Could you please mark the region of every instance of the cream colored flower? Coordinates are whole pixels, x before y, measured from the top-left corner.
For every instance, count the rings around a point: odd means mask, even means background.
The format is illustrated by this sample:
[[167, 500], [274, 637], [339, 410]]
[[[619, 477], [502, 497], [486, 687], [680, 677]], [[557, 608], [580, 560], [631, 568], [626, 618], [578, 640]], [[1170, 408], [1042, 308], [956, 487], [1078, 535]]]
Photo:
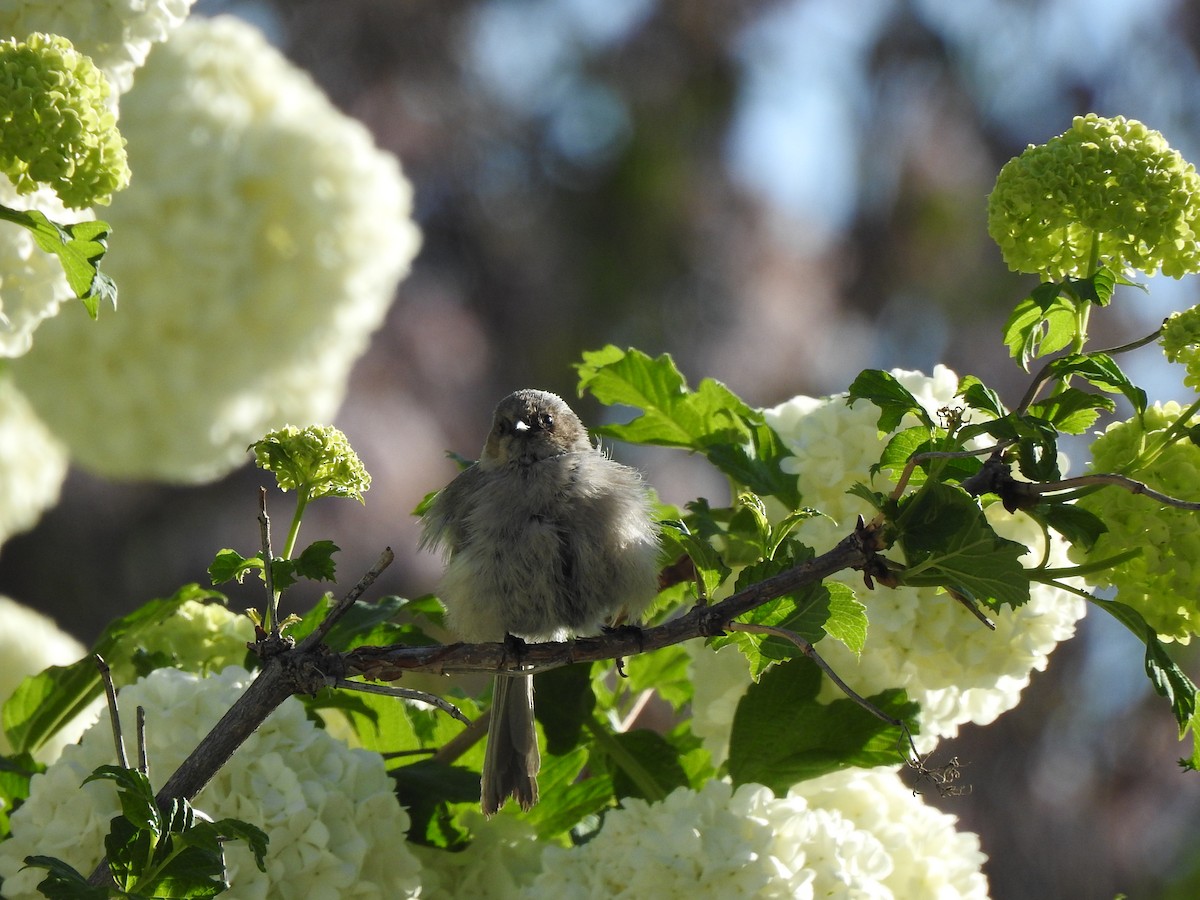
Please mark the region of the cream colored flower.
[[[866, 607], [869, 624], [866, 645], [859, 657], [835, 641], [822, 641], [818, 648], [828, 663], [858, 692], [865, 695], [900, 686], [921, 705], [919, 747], [928, 751], [939, 737], [956, 735], [961, 723], [986, 724], [1017, 704], [1033, 670], [1045, 669], [1050, 651], [1070, 636], [1087, 608], [1082, 600], [1044, 585], [1031, 585], [1031, 600], [1016, 610], [1005, 609], [992, 616], [997, 630], [990, 631], [951, 597], [935, 588], [864, 589], [861, 574], [846, 571], [833, 577], [851, 586]], [[867, 482], [879, 491], [891, 488], [886, 473], [870, 478], [869, 467], [878, 460], [888, 436], [877, 433], [878, 409], [863, 400], [848, 408], [842, 395], [819, 399], [799, 397], [766, 412], [766, 418], [795, 456], [783, 466], [797, 475], [805, 504], [817, 507], [832, 518], [816, 517], [801, 524], [796, 533], [819, 551], [834, 545], [860, 514], [870, 519], [875, 511], [864, 501], [845, 492], [857, 481]], [[915, 372], [892, 372], [932, 415], [942, 406], [954, 406], [958, 379], [952, 371], [939, 365], [931, 378]], [[1000, 535], [1035, 549], [1021, 560], [1031, 566], [1039, 560], [1043, 549], [1042, 529], [1023, 515], [1009, 515], [995, 504], [987, 510], [988, 519]], [[1065, 543], [1056, 537], [1049, 548], [1051, 565], [1068, 565]], [[822, 699], [838, 696], [836, 688], [828, 686]]]
[[[229, 844], [225, 857], [233, 896], [241, 898], [391, 898], [419, 896], [419, 864], [407, 848], [408, 813], [399, 805], [381, 756], [349, 748], [312, 724], [300, 703], [290, 698], [254, 733], [196, 799], [195, 806], [215, 818], [236, 817], [257, 825], [270, 836], [266, 874], [259, 871], [244, 843]], [[102, 841], [110, 819], [119, 809], [115, 788], [109, 783], [80, 784], [95, 767], [113, 762], [112, 733], [106, 715], [42, 775], [34, 776], [29, 800], [12, 816], [12, 838], [0, 844], [0, 873], [8, 900], [39, 897], [36, 887], [45, 872], [22, 868], [25, 855], [37, 854], [58, 857], [82, 871], [90, 871], [103, 854]], [[250, 683], [249, 674], [232, 666], [219, 675], [203, 678], [174, 669], [160, 669], [120, 692], [123, 710], [145, 707], [152, 783], [159, 787]]]
[[79, 464], [105, 476], [197, 482], [218, 477], [246, 459], [246, 446], [287, 421], [330, 421], [341, 400], [350, 368], [381, 321], [420, 241], [410, 217], [411, 191], [394, 157], [377, 149], [363, 125], [339, 113], [307, 76], [290, 64], [251, 26], [229, 17], [188, 21], [156, 49], [121, 102], [121, 126], [135, 179], [105, 213], [115, 232], [106, 268], [120, 288], [120, 309], [96, 323], [83, 316], [60, 316], [43, 324], [34, 350], [13, 369], [19, 383]]
[[67, 472], [66, 450], [37, 417], [24, 397], [9, 378], [0, 376], [0, 544], [13, 535], [33, 526], [45, 510], [56, 503]]
[[892, 862], [891, 870], [882, 880], [897, 898], [937, 898], [941, 900], [986, 900], [988, 893], [987, 879], [980, 869], [986, 860], [976, 834], [956, 830], [956, 817], [931, 808], [888, 768], [845, 770], [800, 783], [789, 793], [790, 797], [803, 797], [811, 807], [837, 812], [879, 840]]
[[64, 36], [70, 40], [80, 52], [87, 54], [106, 74], [118, 92], [128, 90], [134, 72], [144, 61], [153, 44], [163, 40], [186, 18], [195, 0], [30, 0], [0, 0], [0, 34], [22, 37], [36, 31]]

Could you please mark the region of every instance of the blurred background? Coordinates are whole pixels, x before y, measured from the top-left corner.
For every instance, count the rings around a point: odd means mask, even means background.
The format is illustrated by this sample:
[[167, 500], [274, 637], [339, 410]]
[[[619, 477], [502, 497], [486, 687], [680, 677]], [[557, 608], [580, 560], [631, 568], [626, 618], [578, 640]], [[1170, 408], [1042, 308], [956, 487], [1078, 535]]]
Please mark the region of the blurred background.
[[[311, 509], [301, 539], [335, 539], [344, 590], [388, 544], [398, 553], [381, 590], [413, 596], [432, 591], [441, 563], [417, 550], [413, 506], [456, 471], [444, 451], [477, 456], [496, 400], [515, 388], [534, 386], [561, 392], [592, 425], [606, 413], [575, 395], [574, 361], [609, 342], [672, 355], [692, 382], [713, 376], [755, 405], [839, 391], [864, 367], [930, 369], [939, 362], [980, 376], [1012, 404], [1025, 385], [998, 338], [1007, 313], [1032, 283], [1007, 271], [985, 231], [986, 196], [1001, 165], [1031, 142], [1044, 142], [1085, 111], [1136, 118], [1161, 131], [1186, 158], [1200, 161], [1200, 4], [1171, 0], [496, 0], [485, 2], [200, 0], [193, 15], [235, 14], [252, 22], [401, 161], [414, 186], [424, 246], [384, 325], [357, 366], [339, 419], [375, 479], [365, 505], [326, 502]], [[1200, 777], [1178, 771], [1179, 746], [1166, 703], [1148, 694], [1137, 640], [1094, 612], [1031, 685], [1021, 705], [987, 728], [971, 728], [941, 749], [963, 761], [971, 795], [935, 802], [982, 836], [994, 898], [1200, 897]], [[31, 532], [9, 539], [0, 558], [0, 592], [53, 615], [81, 640], [90, 641], [109, 620], [204, 574], [218, 548], [257, 549], [257, 472], [245, 467], [213, 487], [113, 484], [73, 471], [60, 501]], [[1152, 331], [1166, 313], [1197, 303], [1195, 282], [1157, 278], [1092, 319], [1099, 345], [1120, 343]], [[705, 465], [676, 455], [616, 447], [616, 455], [643, 468], [666, 501], [725, 497]], [[1179, 399], [1186, 393], [1150, 348], [1127, 363], [1157, 399]], [[232, 592], [235, 606], [261, 602], [250, 582]], [[1199, 676], [1196, 655], [1180, 648], [1186, 669]], [[274, 499], [275, 518], [291, 515], [286, 499]]]

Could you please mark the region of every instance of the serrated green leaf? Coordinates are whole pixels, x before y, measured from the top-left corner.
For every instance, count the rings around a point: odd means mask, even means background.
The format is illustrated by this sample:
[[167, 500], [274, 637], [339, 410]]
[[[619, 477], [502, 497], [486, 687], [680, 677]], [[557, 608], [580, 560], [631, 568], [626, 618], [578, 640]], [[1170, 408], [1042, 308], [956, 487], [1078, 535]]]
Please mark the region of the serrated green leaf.
[[1154, 630], [1136, 609], [1120, 602], [1103, 600], [1093, 597], [1093, 602], [1108, 612], [1143, 642], [1146, 650], [1144, 664], [1146, 673], [1157, 693], [1169, 701], [1179, 729], [1179, 736], [1181, 740], [1193, 725], [1197, 710], [1197, 687], [1172, 658]]
[[600, 350], [586, 353], [577, 367], [580, 393], [587, 391], [607, 405], [624, 405], [641, 409], [641, 414], [626, 424], [605, 426], [595, 429], [596, 433], [628, 442], [681, 448], [701, 452], [724, 473], [758, 494], [776, 496], [789, 507], [798, 506], [800, 501], [796, 477], [782, 471], [780, 462], [791, 455], [780, 439], [766, 423], [761, 412], [750, 407], [724, 385], [712, 379], [703, 379], [695, 390], [690, 389], [668, 354], [653, 358], [637, 350], [626, 351], [611, 345]]
[[1069, 387], [1053, 396], [1030, 405], [1029, 412], [1033, 415], [1045, 420], [1062, 432], [1073, 434], [1081, 434], [1087, 431], [1099, 416], [1099, 410], [1110, 411], [1115, 410], [1115, 402], [1108, 397]]
[[711, 597], [728, 577], [731, 571], [714, 548], [702, 537], [691, 532], [683, 522], [663, 522], [662, 539], [674, 543], [692, 562], [705, 597]]
[[162, 834], [166, 829], [162, 814], [155, 801], [154, 791], [146, 775], [138, 770], [112, 765], [105, 765], [94, 770], [81, 784], [86, 784], [94, 781], [109, 780], [115, 783], [122, 809], [122, 815], [138, 830], [149, 830], [156, 835]]
[[912, 586], [939, 586], [954, 590], [975, 601], [996, 608], [1002, 605], [1018, 607], [1029, 600], [1029, 575], [1018, 559], [1029, 551], [1024, 545], [997, 536], [975, 501], [962, 490], [946, 484], [930, 482], [915, 494], [902, 501], [896, 521], [898, 542], [903, 549], [908, 567], [900, 573], [902, 583]]
[[859, 657], [865, 645], [868, 623], [865, 606], [859, 601], [850, 587], [838, 582], [828, 581], [823, 584], [829, 595], [828, 614], [823, 627], [828, 636], [841, 642]]
[[1008, 412], [1001, 401], [998, 394], [974, 375], [967, 375], [960, 380], [959, 387], [956, 395], [962, 398], [969, 408], [979, 410], [987, 413], [994, 418], [1002, 418]]
[[913, 395], [890, 373], [879, 370], [863, 370], [850, 386], [847, 401], [851, 406], [859, 399], [870, 401], [881, 410], [877, 428], [886, 433], [897, 429], [906, 415], [912, 415], [929, 428], [933, 428], [935, 423]]
[[334, 542], [327, 540], [320, 540], [314, 542], [307, 547], [293, 560], [296, 574], [301, 577], [314, 581], [334, 581], [336, 577], [336, 566], [331, 556], [341, 549]]
[[32, 855], [24, 858], [25, 865], [32, 868], [39, 868], [47, 870], [47, 877], [38, 884], [38, 890], [50, 900], [109, 900], [110, 895], [107, 887], [89, 885], [87, 877], [63, 861], [49, 856]]
[[538, 804], [523, 817], [535, 829], [541, 840], [557, 840], [587, 816], [597, 814], [613, 804], [613, 786], [611, 776], [592, 773], [586, 778], [579, 777], [589, 759], [588, 751], [581, 747], [563, 756], [546, 755], [538, 778], [541, 797]]
[[[845, 768], [901, 764], [906, 746], [900, 728], [887, 724], [848, 698], [824, 704], [816, 700], [823, 675], [814, 663], [804, 658], [785, 662], [768, 670], [758, 682], [750, 686], [738, 706], [731, 731], [728, 770], [735, 785], [760, 782], [782, 796], [798, 782]], [[917, 704], [908, 701], [903, 691], [891, 689], [866, 699], [890, 717], [908, 722], [914, 732]]]
[[107, 250], [107, 237], [112, 232], [108, 223], [97, 220], [64, 225], [56, 224], [38, 210], [17, 211], [0, 206], [0, 217], [27, 228], [41, 249], [58, 257], [69, 285], [74, 293], [84, 304], [91, 318], [97, 318], [100, 302], [106, 302], [116, 309], [117, 289], [111, 278], [99, 271], [99, 264]]
[[1050, 365], [1050, 374], [1064, 381], [1073, 376], [1082, 378], [1105, 392], [1122, 394], [1131, 404], [1139, 416], [1144, 413], [1147, 405], [1147, 397], [1144, 390], [1132, 383], [1117, 363], [1106, 353], [1096, 352], [1092, 353], [1070, 354], [1053, 361]]
[[[436, 642], [415, 625], [393, 621], [400, 615], [414, 613], [418, 602], [395, 596], [387, 596], [373, 602], [356, 601], [327, 634], [324, 643], [335, 652], [345, 652], [359, 646], [370, 645], [374, 646], [401, 643], [413, 646], [425, 646]], [[308, 636], [328, 614], [335, 602], [331, 595], [325, 593], [299, 621], [289, 627], [288, 634], [298, 641]]]
[[1003, 338], [1012, 358], [1018, 359], [1022, 368], [1028, 370], [1028, 364], [1032, 359], [1052, 354], [1070, 345], [1078, 336], [1079, 320], [1072, 300], [1064, 295], [1061, 284], [1043, 283], [1033, 290], [1030, 295], [1017, 305], [1004, 327]]
[[215, 555], [213, 563], [207, 568], [213, 585], [217, 585], [233, 580], [241, 583], [246, 573], [252, 570], [262, 570], [264, 566], [261, 553], [248, 558], [244, 557], [234, 549], [224, 548]]

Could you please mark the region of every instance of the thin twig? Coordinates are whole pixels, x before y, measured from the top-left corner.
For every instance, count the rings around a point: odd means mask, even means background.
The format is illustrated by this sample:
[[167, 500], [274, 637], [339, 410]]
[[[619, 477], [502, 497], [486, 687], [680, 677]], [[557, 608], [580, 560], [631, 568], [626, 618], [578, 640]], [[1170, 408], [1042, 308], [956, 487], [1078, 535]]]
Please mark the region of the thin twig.
[[388, 546], [380, 555], [376, 562], [350, 591], [332, 608], [328, 612], [323, 620], [318, 625], [299, 645], [297, 649], [303, 651], [312, 649], [318, 646], [336, 623], [353, 605], [391, 563], [394, 559], [393, 551]]
[[332, 686], [337, 688], [417, 701], [440, 709], [465, 725], [471, 726], [472, 721], [455, 706], [442, 698], [430, 693], [418, 690], [378, 684], [349, 681], [341, 678], [334, 680]]
[[138, 705], [136, 709], [136, 733], [138, 753], [138, 771], [149, 777], [149, 769], [145, 730], [146, 722], [146, 714], [144, 706]]
[[[1022, 398], [1013, 412], [1018, 415], [1023, 415], [1036, 399], [1042, 388], [1050, 381], [1053, 368], [1061, 357], [1046, 362], [1038, 371]], [[1109, 348], [1090, 352], [1086, 355], [1105, 354], [1110, 356], [1134, 350], [1146, 345], [1157, 339], [1163, 333], [1161, 327], [1145, 337], [1128, 343]]]
[[1118, 486], [1136, 495], [1142, 494], [1163, 504], [1185, 510], [1195, 511], [1200, 509], [1200, 501], [1187, 501], [1164, 494], [1134, 479], [1115, 473], [1094, 473], [1052, 482], [1036, 483], [1020, 481], [1021, 491], [1033, 495], [1043, 495], [1094, 484], [1105, 485], [1110, 484]]
[[111, 675], [111, 669], [101, 655], [97, 653], [93, 657], [99, 670], [105, 690], [112, 728], [116, 754], [117, 764], [122, 768], [128, 768], [127, 758], [123, 738], [118, 708], [117, 695]]
[[[762, 634], [778, 637], [791, 643], [816, 664], [844, 694], [862, 708], [885, 723], [901, 729], [911, 744], [912, 738], [904, 721], [888, 714], [860, 695], [849, 686], [816, 651], [813, 645], [798, 633], [780, 627], [749, 623], [733, 622], [730, 626], [731, 631]], [[914, 744], [912, 747], [914, 758], [917, 754]]]
[[937, 459], [951, 459], [976, 457], [993, 454], [1015, 442], [1006, 439], [991, 446], [974, 450], [969, 449], [958, 451], [928, 451], [912, 455], [908, 460], [895, 487], [892, 492], [891, 499], [896, 500], [900, 499], [916, 466], [922, 462]]
[[270, 530], [270, 520], [266, 510], [267, 496], [266, 488], [260, 488], [258, 521], [260, 526], [260, 534], [264, 565], [264, 577], [267, 596], [267, 631], [272, 639], [277, 640], [281, 637], [278, 612], [278, 601], [273, 582], [273, 554]]

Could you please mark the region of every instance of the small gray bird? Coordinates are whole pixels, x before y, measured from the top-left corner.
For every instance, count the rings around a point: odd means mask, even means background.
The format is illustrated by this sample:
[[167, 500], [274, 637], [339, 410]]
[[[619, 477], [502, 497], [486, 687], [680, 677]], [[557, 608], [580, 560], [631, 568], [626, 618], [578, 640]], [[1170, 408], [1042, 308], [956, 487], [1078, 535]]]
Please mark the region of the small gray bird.
[[[519, 390], [500, 401], [479, 461], [459, 474], [434, 500], [424, 515], [422, 546], [440, 547], [449, 557], [438, 594], [447, 606], [449, 626], [465, 641], [503, 641], [509, 634], [529, 641], [560, 640], [572, 634], [594, 633], [621, 613], [636, 617], [656, 594], [658, 534], [648, 494], [637, 471], [617, 463], [593, 446], [581, 421], [559, 396], [539, 390]], [[496, 676], [483, 774], [481, 803], [484, 814], [493, 815], [511, 795], [526, 810], [537, 802], [540, 758], [534, 727], [532, 676]]]

